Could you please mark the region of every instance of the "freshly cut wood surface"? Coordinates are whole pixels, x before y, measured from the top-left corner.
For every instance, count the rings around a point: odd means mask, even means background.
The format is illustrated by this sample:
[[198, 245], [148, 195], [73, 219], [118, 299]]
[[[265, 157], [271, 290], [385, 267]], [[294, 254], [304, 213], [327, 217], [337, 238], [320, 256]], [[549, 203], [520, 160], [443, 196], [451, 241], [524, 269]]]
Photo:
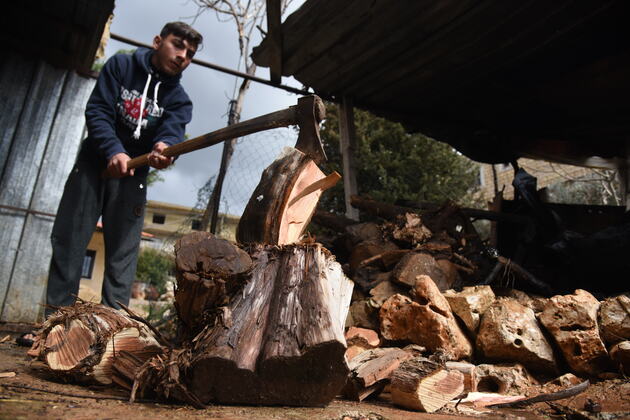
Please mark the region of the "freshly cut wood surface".
[[93, 381], [105, 384], [113, 383], [115, 375], [112, 366], [121, 352], [130, 353], [140, 364], [154, 355], [162, 352], [163, 348], [146, 325], [130, 318], [114, 309], [100, 305], [78, 301], [74, 306], [60, 308], [60, 310], [48, 318], [37, 335], [33, 346], [29, 351], [29, 355], [39, 358], [55, 373], [66, 378], [82, 381]]
[[449, 401], [462, 393], [464, 386], [464, 377], [461, 372], [454, 370], [448, 370], [444, 365], [422, 357], [417, 357], [404, 362], [392, 373], [390, 386], [392, 401], [396, 404], [409, 409], [429, 412], [433, 412], [441, 408]]
[[67, 371], [74, 368], [87, 357], [90, 355], [90, 348], [96, 343], [96, 338], [93, 332], [80, 321], [76, 320], [72, 320], [67, 328], [62, 324], [55, 325], [47, 336], [45, 342], [46, 362], [52, 370], [63, 371]]
[[241, 217], [237, 230], [237, 240], [241, 243], [289, 244], [297, 241], [301, 237], [313, 214], [322, 191], [333, 186], [340, 178], [338, 174], [326, 177], [312, 160], [299, 150], [292, 148], [286, 148], [280, 157], [264, 170], [259, 183], [248, 203]]

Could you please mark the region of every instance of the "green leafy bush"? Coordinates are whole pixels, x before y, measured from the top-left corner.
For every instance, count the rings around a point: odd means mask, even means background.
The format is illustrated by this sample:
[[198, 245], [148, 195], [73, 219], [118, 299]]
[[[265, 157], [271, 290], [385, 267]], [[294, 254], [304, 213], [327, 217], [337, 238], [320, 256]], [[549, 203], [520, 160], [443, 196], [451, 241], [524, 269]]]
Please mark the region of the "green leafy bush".
[[174, 274], [174, 261], [172, 257], [165, 253], [152, 248], [144, 248], [140, 250], [136, 273], [136, 281], [155, 285], [160, 295], [166, 292], [166, 283], [170, 275]]

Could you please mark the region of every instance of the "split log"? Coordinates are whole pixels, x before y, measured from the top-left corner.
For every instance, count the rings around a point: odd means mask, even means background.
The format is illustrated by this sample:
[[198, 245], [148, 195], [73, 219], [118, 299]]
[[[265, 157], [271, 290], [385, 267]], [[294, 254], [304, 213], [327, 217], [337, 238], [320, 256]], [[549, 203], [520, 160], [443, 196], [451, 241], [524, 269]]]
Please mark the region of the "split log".
[[260, 181], [248, 203], [241, 217], [237, 230], [237, 240], [241, 243], [289, 244], [298, 241], [306, 228], [315, 210], [320, 196], [323, 191], [335, 185], [340, 178], [339, 174], [335, 172], [329, 176], [325, 176], [312, 159], [297, 149], [291, 148], [286, 148], [280, 157], [264, 170]]
[[348, 377], [348, 381], [343, 392], [347, 398], [357, 401], [362, 401], [369, 396], [380, 393], [388, 382], [392, 372], [399, 367], [400, 363], [412, 357], [413, 353], [396, 348], [377, 348], [363, 352], [352, 359], [349, 363], [350, 373]]
[[194, 339], [187, 350], [178, 353], [172, 362], [170, 358], [154, 359], [143, 375], [138, 388], [151, 388], [164, 397], [174, 395], [196, 405], [209, 403], [322, 406], [330, 402], [345, 384], [348, 370], [344, 355], [346, 348], [344, 325], [352, 292], [352, 282], [345, 277], [340, 266], [329, 252], [319, 244], [286, 245], [282, 247], [258, 244], [248, 250], [253, 264], [245, 276], [243, 288], [234, 293], [223, 306], [213, 308], [202, 316], [209, 323]]
[[179, 319], [183, 326], [181, 330], [185, 333], [185, 337], [180, 337], [181, 340], [190, 339], [197, 335], [207, 324], [213, 311], [218, 307], [227, 304], [230, 295], [241, 288], [244, 281], [245, 274], [251, 269], [252, 263], [251, 257], [243, 250], [226, 240], [218, 238], [206, 232], [193, 232], [177, 241], [175, 245], [177, 287], [175, 291], [175, 305]]
[[131, 354], [140, 364], [157, 354], [162, 353], [163, 348], [147, 325], [129, 318], [117, 310], [102, 305], [79, 301], [75, 305], [61, 308], [46, 320], [37, 336], [29, 354], [44, 362], [51, 371], [63, 377], [80, 381], [93, 381], [103, 384], [110, 384], [116, 380], [113, 366], [122, 353]]
[[475, 371], [476, 366], [471, 363], [460, 361], [446, 361], [445, 365], [447, 369], [452, 370], [456, 370], [463, 373], [464, 393], [473, 392], [477, 392], [477, 383]]
[[404, 362], [392, 373], [390, 389], [392, 401], [397, 405], [410, 409], [423, 411], [431, 413], [443, 407], [447, 402], [460, 395], [464, 389], [464, 376], [460, 371], [447, 369], [443, 364], [421, 357], [417, 357]]

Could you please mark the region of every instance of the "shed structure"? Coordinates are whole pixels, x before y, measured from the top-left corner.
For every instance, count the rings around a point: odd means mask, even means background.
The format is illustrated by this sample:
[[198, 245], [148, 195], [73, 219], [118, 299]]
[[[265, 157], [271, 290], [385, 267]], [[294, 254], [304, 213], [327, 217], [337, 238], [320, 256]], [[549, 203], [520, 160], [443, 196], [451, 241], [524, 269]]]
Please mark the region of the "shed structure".
[[417, 131], [450, 144], [474, 160], [489, 163], [509, 162], [521, 156], [574, 164], [609, 167], [626, 166], [630, 120], [630, 47], [629, 2], [620, 0], [527, 0], [369, 0], [308, 0], [278, 27], [270, 26], [270, 34], [252, 53], [255, 63], [296, 79], [322, 96], [341, 102], [344, 97], [351, 98], [355, 105], [404, 124], [411, 131]]
[[84, 108], [95, 81], [88, 73], [91, 66], [106, 23], [113, 9], [114, 1], [67, 0], [62, 2], [34, 1], [6, 3], [0, 18], [0, 41], [8, 48], [0, 65], [0, 241], [4, 246], [4, 252], [0, 253], [0, 322], [36, 322], [43, 312], [47, 274], [51, 255], [50, 234], [65, 180], [73, 165], [78, 147], [84, 132]]

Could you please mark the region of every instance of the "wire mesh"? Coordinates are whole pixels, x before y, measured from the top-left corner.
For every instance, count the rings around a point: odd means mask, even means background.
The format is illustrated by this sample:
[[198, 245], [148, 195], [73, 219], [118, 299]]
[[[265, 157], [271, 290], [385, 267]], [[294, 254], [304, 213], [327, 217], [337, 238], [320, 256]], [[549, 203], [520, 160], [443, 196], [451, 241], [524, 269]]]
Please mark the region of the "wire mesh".
[[[219, 211], [220, 217], [227, 217], [233, 220], [237, 220], [243, 212], [253, 192], [260, 180], [263, 170], [273, 162], [280, 154], [284, 147], [296, 145], [297, 133], [295, 129], [290, 127], [271, 130], [239, 138], [234, 147], [234, 151], [227, 170], [220, 201]], [[226, 229], [221, 229], [218, 234], [222, 236], [232, 236]]]

